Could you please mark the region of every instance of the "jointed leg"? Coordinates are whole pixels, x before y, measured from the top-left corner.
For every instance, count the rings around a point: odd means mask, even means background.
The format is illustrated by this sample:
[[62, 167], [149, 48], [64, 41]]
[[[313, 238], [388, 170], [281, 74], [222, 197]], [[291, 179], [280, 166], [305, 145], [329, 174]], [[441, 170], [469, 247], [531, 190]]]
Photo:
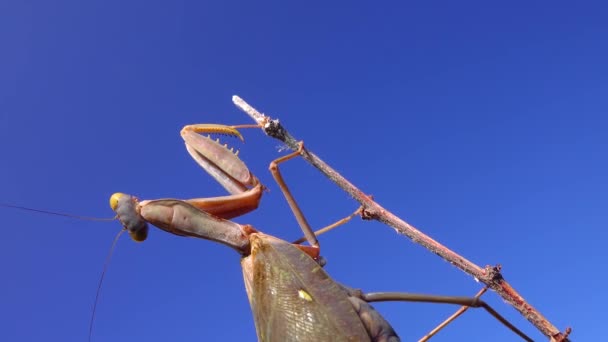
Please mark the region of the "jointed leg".
[[[334, 229], [348, 222], [354, 217], [360, 214], [363, 207], [359, 207], [358, 209], [351, 214], [333, 223], [315, 231], [314, 232], [314, 236], [318, 236], [329, 231]], [[306, 241], [306, 237], [303, 237], [291, 243], [295, 244], [299, 244], [305, 241]]]
[[[446, 326], [457, 318], [465, 312], [471, 307], [463, 305], [453, 314], [441, 323], [422, 338], [417, 342], [425, 342], [435, 335]], [[479, 298], [487, 291], [488, 287], [486, 286], [479, 291], [473, 298]]]
[[311, 246], [318, 247], [319, 245], [318, 241], [314, 233], [306, 219], [302, 211], [295, 200], [283, 178], [279, 170], [278, 165], [279, 164], [294, 158], [300, 155], [303, 149], [303, 142], [300, 142], [298, 151], [294, 152], [282, 157], [276, 159], [270, 163], [269, 169], [285, 197], [295, 217], [303, 232], [306, 239]]
[[230, 126], [214, 124], [196, 124], [183, 127], [181, 134], [185, 142], [188, 151], [197, 164], [206, 171], [221, 185], [225, 188], [230, 195], [210, 198], [193, 198], [186, 201], [203, 211], [224, 219], [230, 219], [247, 213], [257, 208], [264, 188], [259, 181], [249, 170], [246, 165], [238, 156], [238, 151], [236, 152], [226, 144], [222, 144], [218, 139], [212, 140], [209, 134], [221, 134], [235, 137], [244, 140], [238, 128], [260, 127], [256, 125], [242, 125]]
[[380, 292], [374, 293], [360, 294], [360, 298], [367, 302], [388, 301], [426, 302], [463, 305], [469, 307], [478, 308], [480, 307], [485, 309], [485, 310], [515, 333], [527, 341], [533, 342], [533, 340], [512, 324], [503, 317], [490, 306], [478, 297], [461, 297], [443, 296], [395, 292]]

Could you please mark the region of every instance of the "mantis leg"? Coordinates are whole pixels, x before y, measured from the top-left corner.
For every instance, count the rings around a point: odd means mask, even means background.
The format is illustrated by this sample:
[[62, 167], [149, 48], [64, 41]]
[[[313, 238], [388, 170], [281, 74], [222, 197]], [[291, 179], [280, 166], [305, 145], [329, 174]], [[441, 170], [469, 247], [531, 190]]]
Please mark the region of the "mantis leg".
[[303, 232], [306, 239], [310, 245], [316, 248], [319, 248], [319, 243], [315, 235], [298, 204], [290, 191], [281, 174], [278, 165], [300, 155], [303, 149], [303, 142], [299, 142], [299, 150], [287, 155], [276, 159], [269, 164], [269, 169], [280, 188], [294, 215]]
[[[358, 209], [351, 214], [343, 218], [338, 220], [335, 222], [315, 231], [314, 232], [314, 236], [318, 236], [329, 231], [334, 229], [348, 222], [354, 217], [360, 214], [363, 207], [359, 207]], [[305, 241], [306, 241], [306, 237], [303, 237], [291, 243], [294, 244], [299, 244]]]
[[[453, 314], [433, 329], [417, 342], [426, 342], [435, 335], [441, 330], [465, 312], [471, 307], [463, 305]], [[485, 293], [488, 289], [487, 285], [481, 289], [473, 298], [478, 298]]]
[[533, 340], [502, 316], [488, 304], [477, 297], [462, 297], [444, 296], [421, 294], [398, 292], [379, 292], [375, 293], [361, 293], [354, 295], [367, 302], [395, 301], [418, 302], [436, 303], [461, 305], [474, 308], [483, 308], [490, 314], [516, 334], [526, 341], [533, 342]]
[[199, 209], [223, 219], [230, 219], [245, 214], [254, 210], [258, 207], [264, 188], [257, 178], [250, 172], [246, 165], [238, 156], [238, 151], [236, 152], [226, 144], [220, 143], [219, 139], [213, 140], [208, 134], [222, 134], [235, 137], [245, 141], [237, 128], [243, 128], [254, 127], [250, 125], [229, 126], [213, 124], [197, 124], [185, 126], [180, 133], [184, 140], [187, 150], [195, 162], [227, 190], [230, 195], [210, 198], [194, 198], [187, 201]]

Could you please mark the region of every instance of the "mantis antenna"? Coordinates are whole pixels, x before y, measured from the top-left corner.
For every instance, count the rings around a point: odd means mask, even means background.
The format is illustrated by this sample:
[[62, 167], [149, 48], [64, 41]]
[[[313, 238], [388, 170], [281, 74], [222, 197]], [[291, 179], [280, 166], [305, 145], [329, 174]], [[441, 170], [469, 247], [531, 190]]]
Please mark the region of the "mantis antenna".
[[88, 341], [91, 342], [92, 338], [93, 328], [96, 311], [96, 309], [101, 291], [102, 286], [105, 275], [113, 254], [113, 252], [120, 237], [127, 229], [123, 229], [118, 232], [113, 241], [108, 254], [104, 263], [102, 271], [97, 288], [93, 306], [89, 326], [89, 330]]
[[76, 215], [58, 212], [43, 210], [37, 209], [5, 203], [0, 203], [0, 206], [3, 207], [11, 208], [25, 211], [29, 211], [43, 214], [59, 216], [77, 219], [81, 220], [96, 221], [112, 221], [117, 219], [117, 215], [111, 218], [103, 218], [83, 216]]
[[[89, 330], [88, 341], [90, 342], [92, 339], [93, 326], [95, 317], [98, 300], [101, 292], [102, 284], [114, 250], [119, 238], [126, 229], [122, 229], [115, 237], [113, 241], [108, 254], [104, 263], [96, 292], [89, 325]], [[111, 218], [103, 218], [84, 216], [76, 215], [65, 213], [37, 209], [21, 206], [5, 203], [0, 203], [0, 207], [4, 207], [50, 215], [60, 216], [82, 220], [93, 221], [113, 221], [117, 219], [117, 215]]]

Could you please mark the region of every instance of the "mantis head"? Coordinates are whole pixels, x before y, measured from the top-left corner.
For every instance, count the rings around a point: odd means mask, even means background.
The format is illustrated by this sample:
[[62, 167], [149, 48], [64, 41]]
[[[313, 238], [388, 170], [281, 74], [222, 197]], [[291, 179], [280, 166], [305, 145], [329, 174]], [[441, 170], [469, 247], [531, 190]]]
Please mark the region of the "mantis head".
[[139, 214], [137, 209], [139, 201], [136, 197], [122, 193], [114, 193], [110, 198], [110, 206], [115, 213], [116, 213], [119, 220], [123, 226], [129, 233], [132, 239], [136, 242], [142, 242], [147, 239], [149, 227], [147, 223]]

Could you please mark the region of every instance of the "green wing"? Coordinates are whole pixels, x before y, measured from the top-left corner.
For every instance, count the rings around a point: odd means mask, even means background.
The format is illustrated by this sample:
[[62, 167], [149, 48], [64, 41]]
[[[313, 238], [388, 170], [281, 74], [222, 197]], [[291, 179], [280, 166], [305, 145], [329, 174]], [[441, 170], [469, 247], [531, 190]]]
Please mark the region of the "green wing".
[[252, 269], [250, 283], [251, 287], [250, 300], [259, 340], [268, 342], [279, 341], [369, 341], [370, 338], [359, 317], [353, 308], [344, 289], [333, 281], [323, 269], [311, 258], [296, 247], [282, 240], [266, 235], [261, 234], [252, 241], [251, 265]]

